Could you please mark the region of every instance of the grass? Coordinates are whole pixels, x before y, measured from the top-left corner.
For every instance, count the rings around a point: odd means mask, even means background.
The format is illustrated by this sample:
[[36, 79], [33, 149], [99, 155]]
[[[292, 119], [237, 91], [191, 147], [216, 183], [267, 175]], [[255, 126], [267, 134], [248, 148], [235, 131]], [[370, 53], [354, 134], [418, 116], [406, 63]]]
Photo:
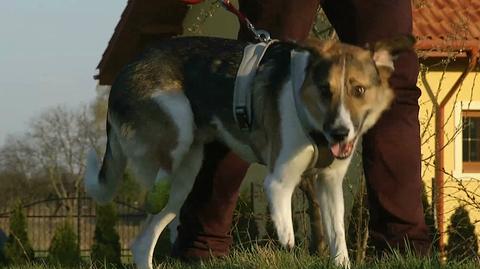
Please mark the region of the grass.
[[[267, 247], [253, 246], [252, 248], [236, 249], [227, 257], [219, 259], [211, 259], [206, 261], [194, 263], [185, 263], [169, 258], [157, 264], [157, 269], [250, 269], [264, 268], [285, 269], [302, 269], [306, 268], [325, 269], [333, 269], [338, 268], [329, 261], [319, 257], [308, 255], [304, 249], [296, 249], [292, 251], [279, 250], [272, 247]], [[427, 258], [421, 259], [417, 258], [412, 255], [401, 255], [395, 253], [382, 259], [372, 259], [371, 261], [361, 264], [353, 264], [351, 269], [383, 269], [387, 268], [398, 269], [428, 269], [432, 268], [451, 269], [471, 269], [480, 268], [480, 260], [471, 260], [459, 262], [451, 262], [441, 265], [436, 258]], [[34, 265], [14, 266], [4, 267], [8, 269], [61, 269], [66, 268], [61, 266], [54, 266], [46, 264], [36, 264]], [[87, 264], [76, 268], [93, 269], [105, 269], [116, 268], [112, 266]], [[131, 265], [126, 265], [121, 268], [135, 268]]]

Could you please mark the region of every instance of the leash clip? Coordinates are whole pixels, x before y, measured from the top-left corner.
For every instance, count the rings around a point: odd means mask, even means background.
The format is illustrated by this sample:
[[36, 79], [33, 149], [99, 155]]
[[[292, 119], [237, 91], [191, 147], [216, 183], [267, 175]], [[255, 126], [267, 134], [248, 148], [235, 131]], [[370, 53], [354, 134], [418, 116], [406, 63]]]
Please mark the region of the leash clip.
[[257, 30], [249, 20], [247, 18], [247, 26], [249, 30], [253, 33], [256, 39], [262, 42], [268, 43], [271, 39], [269, 32], [268, 32], [265, 30], [260, 30], [262, 29]]
[[231, 0], [218, 0], [218, 1], [225, 9], [234, 14], [239, 18], [239, 20], [243, 22], [247, 27], [254, 35], [256, 39], [262, 42], [268, 43], [271, 39], [270, 35], [267, 31], [263, 30], [257, 30], [247, 17], [238, 10], [230, 1]]

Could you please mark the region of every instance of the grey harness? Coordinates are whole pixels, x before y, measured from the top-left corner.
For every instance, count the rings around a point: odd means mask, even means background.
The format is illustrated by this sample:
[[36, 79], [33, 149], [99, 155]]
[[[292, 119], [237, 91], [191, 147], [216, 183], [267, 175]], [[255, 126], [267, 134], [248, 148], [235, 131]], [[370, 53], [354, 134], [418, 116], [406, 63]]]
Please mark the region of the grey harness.
[[252, 81], [256, 74], [260, 62], [269, 46], [278, 40], [269, 40], [271, 41], [251, 44], [245, 47], [243, 57], [239, 68], [237, 72], [235, 83], [233, 99], [233, 114], [235, 121], [240, 128], [245, 131], [250, 130], [253, 116], [252, 105]]

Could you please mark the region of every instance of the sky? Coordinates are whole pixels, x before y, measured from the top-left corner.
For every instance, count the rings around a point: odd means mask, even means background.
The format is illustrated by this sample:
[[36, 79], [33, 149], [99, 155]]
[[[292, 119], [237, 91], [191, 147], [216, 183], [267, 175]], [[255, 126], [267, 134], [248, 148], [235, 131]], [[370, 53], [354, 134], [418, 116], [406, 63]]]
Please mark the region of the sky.
[[26, 131], [31, 120], [47, 109], [59, 105], [64, 105], [70, 108], [75, 108], [93, 101], [96, 94], [95, 89], [97, 82], [92, 78], [96, 71], [96, 67], [103, 53], [126, 4], [127, 0], [15, 0], [13, 1], [0, 1], [0, 146], [4, 143], [7, 135], [21, 135]]

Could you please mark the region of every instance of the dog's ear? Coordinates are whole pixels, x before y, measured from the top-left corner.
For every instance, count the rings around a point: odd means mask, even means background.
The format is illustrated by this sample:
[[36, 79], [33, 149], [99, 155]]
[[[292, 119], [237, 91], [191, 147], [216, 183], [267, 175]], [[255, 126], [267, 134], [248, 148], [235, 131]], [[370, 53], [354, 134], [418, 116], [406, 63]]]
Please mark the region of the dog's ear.
[[291, 50], [290, 68], [292, 84], [294, 88], [295, 91], [298, 91], [302, 86], [306, 76], [306, 69], [307, 69], [310, 57], [310, 53], [308, 51], [304, 50]]
[[373, 59], [382, 76], [385, 75], [389, 77], [394, 70], [394, 61], [398, 56], [401, 52], [412, 50], [415, 42], [415, 37], [409, 35], [396, 36], [398, 37], [382, 40], [376, 43], [373, 47]]

